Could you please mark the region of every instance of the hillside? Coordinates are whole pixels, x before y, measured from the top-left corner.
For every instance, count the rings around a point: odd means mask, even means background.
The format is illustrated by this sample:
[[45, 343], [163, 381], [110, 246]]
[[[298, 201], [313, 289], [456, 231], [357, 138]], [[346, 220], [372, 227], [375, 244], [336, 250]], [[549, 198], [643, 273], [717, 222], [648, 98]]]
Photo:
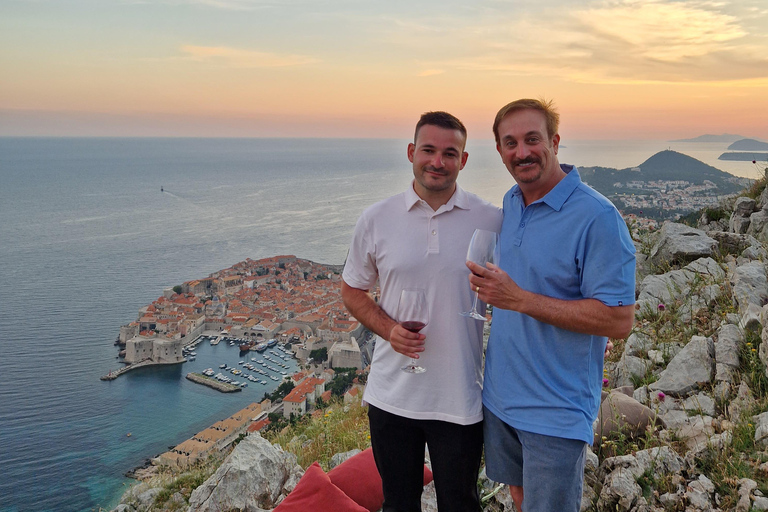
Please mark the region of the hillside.
[[717, 195], [730, 194], [738, 192], [744, 188], [743, 180], [684, 154], [669, 150], [665, 150], [655, 154], [636, 167], [619, 170], [601, 167], [585, 167], [579, 169], [583, 180], [588, 182], [595, 189], [608, 196], [615, 194], [619, 190], [630, 187], [617, 187], [616, 184], [637, 181], [672, 181], [683, 180], [695, 185], [703, 185], [705, 180], [712, 182], [717, 188]]
[[654, 155], [636, 167], [621, 170], [601, 167], [585, 167], [579, 169], [583, 180], [610, 199], [625, 214], [632, 213], [657, 220], [673, 219], [699, 209], [716, 206], [721, 197], [737, 193], [749, 185], [750, 180], [736, 177], [684, 154], [669, 150], [665, 150]]

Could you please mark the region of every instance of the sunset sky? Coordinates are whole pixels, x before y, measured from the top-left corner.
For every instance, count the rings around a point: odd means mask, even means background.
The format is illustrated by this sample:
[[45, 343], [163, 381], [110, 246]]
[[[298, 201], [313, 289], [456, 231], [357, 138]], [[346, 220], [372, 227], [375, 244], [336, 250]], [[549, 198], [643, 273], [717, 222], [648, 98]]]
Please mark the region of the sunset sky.
[[523, 96], [554, 99], [562, 114], [561, 132], [573, 139], [662, 139], [692, 137], [707, 133], [729, 133], [768, 139], [768, 4], [763, 0], [718, 1], [624, 0], [603, 1], [427, 0], [0, 0], [0, 135], [133, 136], [408, 137], [419, 114], [428, 110], [446, 110], [460, 117], [476, 137], [491, 138], [491, 120], [501, 105]]

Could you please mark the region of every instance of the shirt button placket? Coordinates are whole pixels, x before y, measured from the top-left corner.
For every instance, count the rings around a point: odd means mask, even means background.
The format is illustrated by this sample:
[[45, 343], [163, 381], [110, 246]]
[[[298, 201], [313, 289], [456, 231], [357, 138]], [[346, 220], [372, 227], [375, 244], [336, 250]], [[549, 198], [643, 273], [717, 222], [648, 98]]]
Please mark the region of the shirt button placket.
[[435, 253], [439, 252], [439, 242], [437, 221], [437, 217], [432, 217], [430, 220], [428, 228], [429, 228], [429, 253]]

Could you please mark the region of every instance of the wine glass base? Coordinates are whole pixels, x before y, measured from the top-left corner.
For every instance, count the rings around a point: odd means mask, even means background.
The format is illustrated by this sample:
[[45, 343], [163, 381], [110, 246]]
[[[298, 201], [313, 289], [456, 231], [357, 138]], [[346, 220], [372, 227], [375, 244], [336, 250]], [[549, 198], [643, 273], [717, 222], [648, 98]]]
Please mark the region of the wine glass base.
[[401, 370], [408, 373], [412, 373], [416, 374], [425, 372], [427, 370], [426, 369], [420, 366], [415, 364], [410, 363], [400, 368], [402, 369]]
[[468, 312], [461, 312], [460, 315], [463, 316], [472, 318], [481, 321], [487, 321], [487, 318], [474, 311], [470, 311]]

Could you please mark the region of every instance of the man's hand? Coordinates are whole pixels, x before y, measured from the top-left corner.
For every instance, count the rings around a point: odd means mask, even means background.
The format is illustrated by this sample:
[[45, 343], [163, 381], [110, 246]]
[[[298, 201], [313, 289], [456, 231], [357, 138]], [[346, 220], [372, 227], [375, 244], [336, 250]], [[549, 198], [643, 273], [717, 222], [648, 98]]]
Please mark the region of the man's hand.
[[419, 358], [418, 352], [424, 352], [424, 341], [426, 337], [424, 334], [411, 332], [406, 329], [399, 324], [395, 324], [392, 328], [389, 335], [389, 341], [393, 349], [399, 353], [415, 359]]
[[488, 263], [485, 268], [471, 261], [467, 261], [466, 265], [471, 271], [469, 278], [471, 288], [478, 293], [478, 298], [487, 304], [500, 308], [510, 310], [517, 310], [516, 304], [523, 300], [525, 292], [510, 278], [508, 274], [492, 263]]
[[467, 267], [473, 272], [468, 278], [473, 291], [477, 291], [479, 299], [494, 307], [518, 312], [550, 325], [575, 332], [617, 339], [624, 339], [629, 335], [634, 321], [635, 305], [617, 306], [608, 306], [596, 299], [589, 298], [572, 300], [562, 300], [524, 290], [505, 272], [497, 266], [490, 263], [483, 267], [472, 262], [466, 262]]
[[418, 352], [424, 352], [425, 335], [420, 333], [414, 333], [407, 330], [399, 324], [392, 318], [373, 300], [368, 291], [352, 287], [342, 280], [341, 291], [343, 301], [350, 314], [369, 329], [389, 342], [395, 351], [418, 360]]

